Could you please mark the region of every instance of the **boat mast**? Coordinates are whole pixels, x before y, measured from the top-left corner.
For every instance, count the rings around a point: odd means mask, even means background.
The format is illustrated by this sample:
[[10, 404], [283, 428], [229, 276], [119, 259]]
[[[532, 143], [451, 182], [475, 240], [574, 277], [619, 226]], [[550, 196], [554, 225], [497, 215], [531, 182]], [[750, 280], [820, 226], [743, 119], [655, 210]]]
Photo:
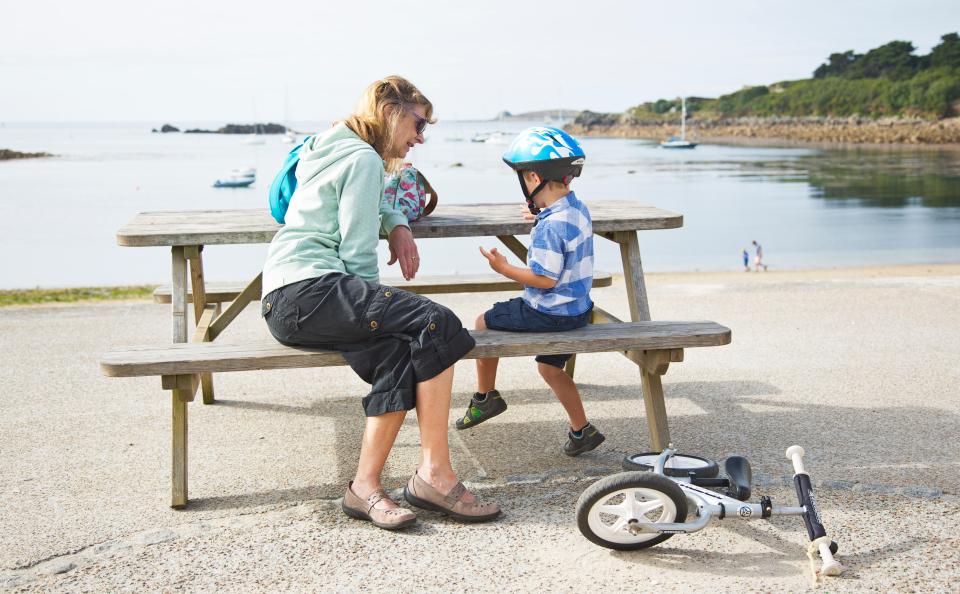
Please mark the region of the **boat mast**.
[[686, 116], [685, 97], [682, 97], [682, 111], [681, 134], [681, 140], [685, 140], [685, 124]]

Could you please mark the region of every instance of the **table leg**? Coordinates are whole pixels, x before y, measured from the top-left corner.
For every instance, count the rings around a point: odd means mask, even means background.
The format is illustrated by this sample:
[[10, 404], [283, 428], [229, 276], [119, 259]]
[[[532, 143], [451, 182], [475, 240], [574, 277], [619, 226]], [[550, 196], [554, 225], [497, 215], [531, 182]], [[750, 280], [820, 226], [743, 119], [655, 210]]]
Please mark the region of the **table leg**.
[[[175, 389], [172, 394], [172, 410], [171, 427], [172, 431], [171, 506], [175, 508], [183, 507], [187, 501], [187, 402]], [[187, 318], [186, 313], [187, 291], [187, 261], [184, 247], [175, 245], [172, 249], [172, 273], [171, 296], [173, 324], [173, 343], [187, 343]]]
[[171, 297], [173, 324], [173, 343], [187, 343], [187, 320], [186, 313], [187, 291], [187, 262], [184, 252], [184, 247], [175, 245], [172, 249], [172, 272]]
[[[202, 316], [206, 306], [205, 285], [202, 256], [203, 246], [186, 246], [185, 255], [190, 265], [191, 284], [194, 309], [195, 326], [199, 329]], [[202, 400], [204, 404], [211, 404], [215, 402], [212, 373], [201, 374]]]
[[172, 391], [172, 449], [171, 494], [171, 507], [178, 509], [185, 507], [188, 499], [187, 456], [188, 427], [187, 402], [178, 389]]
[[[643, 273], [638, 240], [636, 230], [628, 232], [616, 232], [613, 237], [620, 246], [621, 256], [631, 315], [631, 321], [650, 321], [649, 306]], [[657, 372], [648, 370], [645, 365], [640, 365], [641, 383], [648, 425], [649, 437], [653, 451], [660, 451], [670, 443], [669, 431], [661, 380]]]

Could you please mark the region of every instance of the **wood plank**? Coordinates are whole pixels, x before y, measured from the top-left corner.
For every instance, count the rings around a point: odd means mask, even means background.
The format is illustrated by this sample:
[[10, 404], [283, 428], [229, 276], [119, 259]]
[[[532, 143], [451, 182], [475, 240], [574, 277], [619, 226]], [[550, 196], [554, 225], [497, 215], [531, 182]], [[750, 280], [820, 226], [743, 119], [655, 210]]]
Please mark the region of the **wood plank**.
[[183, 343], [187, 341], [187, 322], [185, 297], [187, 288], [187, 261], [184, 256], [184, 247], [171, 247], [172, 269], [172, 287], [171, 291], [172, 317], [172, 334], [174, 343]]
[[[210, 339], [209, 327], [213, 320], [218, 314], [219, 304], [207, 304], [200, 318], [193, 336], [192, 342], [208, 342]], [[212, 374], [208, 373], [204, 373], [200, 375], [202, 399], [203, 403], [208, 405], [215, 403], [215, 395]]]
[[[506, 291], [518, 291], [522, 289], [521, 285], [498, 274], [487, 274], [483, 275], [466, 275], [450, 276], [444, 275], [420, 276], [410, 281], [391, 278], [380, 279], [383, 284], [421, 294], [441, 294]], [[245, 287], [240, 283], [223, 283], [207, 283], [206, 302], [211, 303], [229, 302], [235, 300]], [[595, 271], [592, 288], [611, 287], [613, 277], [611, 273], [602, 271]], [[153, 298], [156, 303], [170, 303], [171, 291], [169, 286], [161, 286], [154, 290]], [[259, 293], [251, 296], [257, 300], [263, 298]], [[192, 293], [188, 293], [187, 301], [192, 303]]]
[[209, 340], [215, 340], [223, 331], [242, 311], [251, 301], [258, 300], [262, 292], [262, 273], [256, 276], [230, 304], [222, 314], [220, 315], [211, 323], [209, 331]]
[[[471, 332], [478, 344], [465, 358], [500, 357], [633, 350], [652, 350], [717, 346], [730, 343], [731, 333], [728, 328], [709, 321], [691, 322], [652, 321], [639, 323], [598, 324], [562, 333], [512, 333], [489, 330]], [[220, 342], [141, 346], [115, 349], [105, 354], [101, 361], [101, 370], [106, 376], [122, 377], [270, 369], [334, 366], [345, 364], [340, 353], [324, 350], [289, 347], [279, 344], [270, 337], [236, 344]]]
[[202, 250], [203, 246], [189, 246], [184, 249], [184, 254], [189, 262], [190, 278], [190, 289], [187, 300], [194, 303], [194, 317], [195, 323], [199, 326], [201, 317], [204, 311], [206, 305], [205, 288], [205, 283], [203, 271]]
[[670, 442], [669, 428], [662, 387], [661, 376], [655, 373], [649, 373], [641, 371], [641, 385], [648, 427], [651, 451], [662, 451]]
[[511, 235], [498, 235], [498, 239], [515, 255], [525, 264], [527, 263], [528, 253], [528, 248], [517, 238]]
[[187, 505], [188, 495], [188, 457], [187, 453], [188, 443], [188, 428], [187, 403], [182, 397], [181, 390], [177, 389], [172, 391], [171, 454], [172, 459], [171, 476], [171, 508], [182, 508]]
[[621, 256], [631, 315], [631, 321], [645, 321], [651, 319], [640, 255], [639, 245], [636, 231], [616, 233], [615, 237], [621, 248]]
[[[214, 209], [142, 212], [117, 232], [118, 245], [129, 247], [244, 244], [268, 243], [281, 227], [272, 218], [267, 209]], [[506, 235], [529, 235], [533, 221], [525, 220], [519, 210], [522, 204], [515, 201], [500, 203], [458, 204], [447, 202], [440, 204], [432, 214], [411, 224], [411, 228], [416, 238], [470, 237]], [[683, 223], [682, 215], [634, 201], [617, 201], [595, 200], [589, 203], [595, 233], [622, 231], [679, 228]]]

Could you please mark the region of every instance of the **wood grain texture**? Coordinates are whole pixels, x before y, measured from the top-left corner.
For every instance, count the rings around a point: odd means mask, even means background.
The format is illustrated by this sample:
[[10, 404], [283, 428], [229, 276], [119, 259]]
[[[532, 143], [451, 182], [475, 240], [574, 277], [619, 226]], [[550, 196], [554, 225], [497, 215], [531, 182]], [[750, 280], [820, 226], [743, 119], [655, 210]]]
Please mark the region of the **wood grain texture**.
[[[489, 330], [471, 332], [478, 344], [465, 358], [501, 357], [633, 350], [655, 350], [726, 345], [730, 342], [732, 332], [727, 328], [710, 321], [692, 322], [650, 321], [651, 322], [591, 325], [567, 332], [553, 333], [512, 333]], [[101, 361], [101, 370], [106, 376], [121, 377], [190, 374], [194, 373], [333, 366], [346, 364], [339, 353], [324, 350], [289, 347], [279, 344], [270, 337], [242, 343], [211, 342], [118, 348], [105, 354]]]
[[[268, 243], [281, 226], [274, 221], [267, 209], [207, 209], [141, 212], [117, 232], [117, 243], [128, 247], [245, 244]], [[524, 220], [518, 208], [523, 205], [516, 201], [501, 203], [461, 204], [440, 204], [432, 214], [410, 225], [416, 238], [468, 237], [507, 235], [529, 235], [533, 221]], [[609, 201], [597, 200], [588, 203], [595, 233], [606, 232], [679, 228], [683, 222], [682, 215], [633, 201]]]
[[171, 474], [171, 508], [181, 508], [186, 506], [188, 498], [188, 427], [187, 404], [182, 397], [181, 390], [177, 389], [172, 391], [171, 454], [172, 459]]
[[186, 342], [188, 338], [187, 331], [186, 297], [187, 285], [187, 262], [184, 252], [184, 247], [171, 247], [172, 275], [172, 296], [171, 300], [172, 318], [172, 332], [173, 342], [178, 343]]

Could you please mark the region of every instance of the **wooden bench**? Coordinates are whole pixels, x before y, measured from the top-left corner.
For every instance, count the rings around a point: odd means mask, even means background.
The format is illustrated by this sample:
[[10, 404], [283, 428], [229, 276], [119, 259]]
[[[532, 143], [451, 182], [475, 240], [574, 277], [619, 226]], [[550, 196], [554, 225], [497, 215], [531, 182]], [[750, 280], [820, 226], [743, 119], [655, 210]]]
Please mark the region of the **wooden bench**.
[[[483, 275], [439, 276], [421, 276], [407, 282], [402, 279], [380, 279], [383, 284], [421, 294], [475, 293], [479, 292], [520, 291], [523, 287], [518, 283], [497, 274]], [[228, 283], [206, 282], [205, 299], [206, 303], [221, 303], [235, 301], [247, 285], [239, 283]], [[164, 304], [171, 304], [171, 287], [167, 285], [156, 288], [153, 293], [154, 302]], [[592, 287], [596, 288], [612, 286], [612, 277], [611, 273], [598, 271], [594, 274]], [[193, 303], [193, 294], [191, 290], [186, 297], [188, 302]], [[250, 297], [255, 300], [262, 298], [258, 291]]]
[[[610, 322], [609, 313], [595, 323], [580, 329], [559, 333], [511, 333], [487, 330], [471, 332], [478, 344], [465, 358], [507, 357], [553, 354], [620, 351], [639, 365], [642, 389], [652, 448], [657, 451], [669, 443], [669, 432], [660, 378], [672, 362], [683, 361], [683, 348], [726, 345], [732, 340], [729, 328], [708, 321], [688, 322], [653, 321], [635, 322]], [[187, 504], [187, 403], [193, 401], [203, 374], [255, 370], [320, 367], [346, 365], [343, 357], [337, 352], [284, 346], [269, 337], [239, 344], [220, 342], [197, 342], [111, 349], [100, 361], [104, 375], [115, 377], [160, 376], [163, 389], [172, 391], [172, 507], [181, 508]]]

